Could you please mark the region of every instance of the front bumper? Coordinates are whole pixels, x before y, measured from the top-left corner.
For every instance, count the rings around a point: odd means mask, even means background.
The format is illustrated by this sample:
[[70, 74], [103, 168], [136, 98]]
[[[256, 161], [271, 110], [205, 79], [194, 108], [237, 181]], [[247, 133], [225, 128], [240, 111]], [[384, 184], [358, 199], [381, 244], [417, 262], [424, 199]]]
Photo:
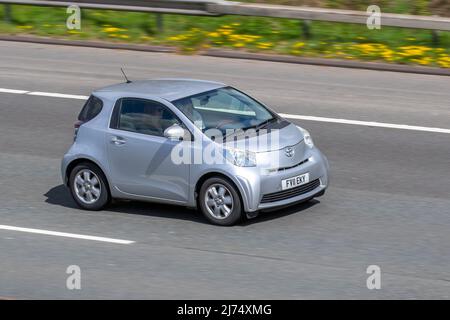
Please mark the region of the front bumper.
[[319, 186], [308, 192], [282, 200], [270, 202], [262, 203], [261, 202], [258, 206], [258, 210], [262, 210], [271, 209], [279, 207], [284, 207], [293, 204], [301, 202], [311, 198], [319, 194], [324, 194], [322, 193], [326, 190], [327, 186], [322, 183], [321, 179], [319, 179]]
[[[236, 175], [239, 183], [246, 212], [251, 212], [285, 206], [306, 200], [324, 192], [327, 188], [329, 183], [329, 166], [327, 158], [316, 148], [312, 148], [306, 153], [305, 158], [307, 161], [300, 165], [273, 173], [265, 173], [257, 168], [241, 168], [241, 172]], [[309, 185], [283, 191], [281, 185], [282, 180], [309, 172], [310, 179]]]

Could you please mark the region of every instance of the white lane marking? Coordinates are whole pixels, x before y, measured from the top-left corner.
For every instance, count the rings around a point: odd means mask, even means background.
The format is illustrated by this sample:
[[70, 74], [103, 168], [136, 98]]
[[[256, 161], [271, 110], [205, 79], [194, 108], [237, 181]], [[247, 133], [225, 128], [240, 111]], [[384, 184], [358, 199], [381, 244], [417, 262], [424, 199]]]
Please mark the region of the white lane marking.
[[4, 88], [0, 88], [0, 93], [1, 93], [24, 94], [36, 96], [43, 96], [48, 97], [63, 98], [72, 99], [87, 100], [89, 96], [79, 95], [64, 94], [58, 93], [43, 92], [37, 91], [31, 91], [11, 89]]
[[0, 88], [0, 92], [3, 93], [7, 93], [20, 94], [24, 94], [30, 92], [28, 91], [22, 90], [8, 89], [4, 88]]
[[11, 226], [4, 225], [0, 225], [0, 229], [6, 230], [23, 232], [55, 236], [73, 238], [87, 240], [106, 242], [120, 244], [131, 244], [135, 243], [135, 241], [116, 239], [103, 237], [84, 235], [69, 233], [53, 231], [38, 229], [26, 228]]
[[59, 98], [76, 99], [83, 100], [87, 100], [88, 98], [87, 96], [79, 95], [62, 94], [58, 93], [40, 92], [30, 92], [26, 93], [29, 95], [40, 96], [52, 97]]
[[347, 124], [363, 126], [368, 126], [377, 127], [398, 129], [407, 130], [428, 132], [441, 133], [445, 133], [450, 134], [450, 129], [416, 126], [397, 124], [366, 121], [351, 120], [321, 117], [300, 115], [296, 115], [280, 113], [279, 115], [283, 117], [293, 119], [310, 121], [327, 122], [332, 123]]
[[[345, 124], [364, 126], [378, 127], [396, 129], [416, 131], [438, 133], [443, 133], [450, 134], [450, 129], [431, 127], [416, 126], [399, 124], [377, 122], [365, 121], [343, 119], [322, 117], [299, 115], [279, 113], [280, 116], [291, 119], [322, 122]], [[9, 89], [4, 88], [0, 88], [0, 92], [8, 93], [23, 94], [39, 96], [74, 99], [87, 100], [89, 96], [77, 95], [63, 94], [59, 93], [39, 92], [33, 92], [21, 90]]]

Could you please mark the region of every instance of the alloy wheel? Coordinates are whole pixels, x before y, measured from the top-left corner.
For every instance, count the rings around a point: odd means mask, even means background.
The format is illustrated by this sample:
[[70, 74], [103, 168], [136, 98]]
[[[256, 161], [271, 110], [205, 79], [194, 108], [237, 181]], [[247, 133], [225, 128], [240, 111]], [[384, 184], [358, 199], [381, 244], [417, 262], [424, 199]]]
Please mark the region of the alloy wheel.
[[78, 199], [85, 204], [92, 204], [96, 202], [100, 198], [102, 190], [101, 189], [101, 185], [100, 180], [94, 172], [88, 169], [83, 169], [78, 172], [75, 177], [74, 182], [74, 187], [75, 193]]
[[208, 213], [212, 216], [217, 219], [225, 219], [232, 213], [233, 209], [233, 197], [231, 193], [225, 185], [219, 184], [213, 184], [206, 191], [204, 200]]

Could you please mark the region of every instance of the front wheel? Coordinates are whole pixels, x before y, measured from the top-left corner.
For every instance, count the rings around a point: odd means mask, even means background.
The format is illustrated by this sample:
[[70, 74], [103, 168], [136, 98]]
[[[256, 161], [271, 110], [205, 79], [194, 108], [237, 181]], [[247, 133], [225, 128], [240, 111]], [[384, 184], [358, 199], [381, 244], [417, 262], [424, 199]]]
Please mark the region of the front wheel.
[[229, 182], [225, 179], [218, 177], [208, 179], [204, 182], [200, 190], [199, 197], [199, 205], [202, 212], [208, 220], [214, 224], [225, 226], [229, 226], [234, 224], [241, 220], [243, 215], [242, 203], [237, 190], [232, 183]]
[[82, 208], [88, 210], [100, 210], [108, 204], [109, 200], [109, 193], [107, 185], [106, 178], [101, 170], [96, 165], [89, 163], [83, 163], [78, 165], [71, 171], [69, 179], [69, 185], [73, 199]]

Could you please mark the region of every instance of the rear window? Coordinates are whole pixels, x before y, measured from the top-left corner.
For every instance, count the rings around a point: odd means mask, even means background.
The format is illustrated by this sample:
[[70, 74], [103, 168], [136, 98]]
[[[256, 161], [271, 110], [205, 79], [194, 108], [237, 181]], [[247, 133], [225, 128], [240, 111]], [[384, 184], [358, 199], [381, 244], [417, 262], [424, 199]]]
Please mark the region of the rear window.
[[94, 96], [90, 96], [88, 100], [87, 100], [78, 117], [78, 121], [86, 122], [91, 120], [97, 116], [101, 111], [103, 106], [103, 104], [102, 100]]

